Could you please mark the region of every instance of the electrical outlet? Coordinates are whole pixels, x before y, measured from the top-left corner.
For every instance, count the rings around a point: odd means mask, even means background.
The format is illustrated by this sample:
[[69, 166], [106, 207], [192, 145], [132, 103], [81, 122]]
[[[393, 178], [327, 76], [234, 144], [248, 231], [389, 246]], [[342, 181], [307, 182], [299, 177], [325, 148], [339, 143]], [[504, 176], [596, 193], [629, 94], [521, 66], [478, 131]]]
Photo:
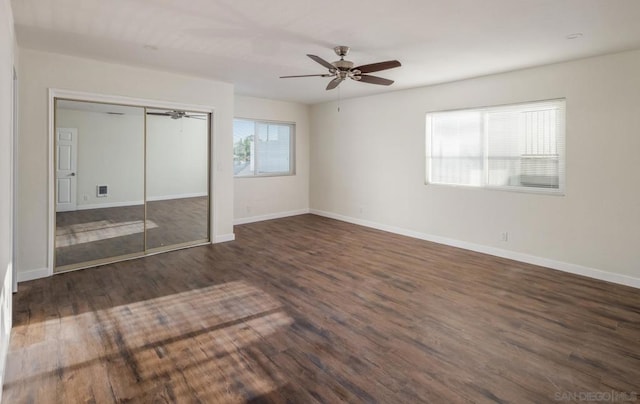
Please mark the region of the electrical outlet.
[[501, 235], [501, 241], [506, 242], [508, 242], [509, 236], [508, 232], [502, 232]]
[[86, 194], [83, 195], [83, 200], [86, 201], [90, 200], [89, 199], [89, 196]]

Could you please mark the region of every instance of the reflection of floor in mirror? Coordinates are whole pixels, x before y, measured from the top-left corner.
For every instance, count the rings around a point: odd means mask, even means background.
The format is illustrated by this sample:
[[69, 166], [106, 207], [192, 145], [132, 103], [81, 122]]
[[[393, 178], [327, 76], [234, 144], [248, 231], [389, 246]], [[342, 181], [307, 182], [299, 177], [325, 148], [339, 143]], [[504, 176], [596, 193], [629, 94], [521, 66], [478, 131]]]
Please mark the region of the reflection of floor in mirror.
[[[56, 244], [56, 266], [61, 266], [140, 252], [144, 250], [144, 236], [143, 231], [144, 205], [61, 212], [57, 213]], [[207, 239], [207, 220], [208, 214], [207, 197], [195, 197], [149, 202], [147, 208], [147, 248], [153, 248], [172, 245], [197, 240]]]
[[208, 239], [208, 197], [195, 197], [178, 199], [148, 202], [147, 207], [147, 220], [152, 220], [158, 227], [151, 229], [147, 232], [147, 247], [148, 249], [177, 244], [197, 240]]
[[[91, 242], [129, 235], [144, 232], [143, 220], [124, 222], [113, 222], [109, 220], [103, 220], [99, 221], [58, 227], [56, 230], [56, 247], [63, 247]], [[152, 220], [147, 220], [146, 225], [147, 230], [158, 227]]]

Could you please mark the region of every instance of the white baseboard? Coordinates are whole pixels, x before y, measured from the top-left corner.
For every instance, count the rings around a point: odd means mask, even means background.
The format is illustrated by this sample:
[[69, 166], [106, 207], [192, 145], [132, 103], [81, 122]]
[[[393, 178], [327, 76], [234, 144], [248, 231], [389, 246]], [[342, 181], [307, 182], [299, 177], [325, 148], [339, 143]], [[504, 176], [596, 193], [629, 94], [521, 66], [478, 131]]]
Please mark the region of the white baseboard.
[[[7, 334], [2, 336], [2, 343], [0, 349], [0, 364], [1, 368], [0, 379], [0, 383], [4, 384], [4, 379], [6, 372], [6, 368], [7, 358], [9, 350], [11, 330], [6, 333]], [[0, 402], [2, 402], [2, 392], [0, 392]]]
[[218, 235], [214, 237], [213, 243], [221, 243], [225, 242], [234, 241], [235, 239], [235, 235], [234, 233], [230, 233], [228, 234]]
[[262, 221], [275, 219], [306, 214], [310, 213], [310, 209], [301, 209], [299, 210], [273, 213], [269, 214], [247, 217], [234, 219], [234, 225], [238, 225], [245, 224]]
[[637, 278], [625, 275], [565, 262], [488, 246], [448, 238], [419, 232], [411, 230], [347, 216], [325, 211], [310, 209], [309, 213], [354, 224], [428, 241], [500, 257], [579, 275], [636, 288], [640, 288], [640, 278]]
[[175, 199], [193, 198], [196, 197], [203, 197], [208, 195], [207, 192], [203, 192], [205, 193], [195, 193], [179, 194], [173, 195], [157, 196], [149, 197], [148, 196], [147, 201], [157, 201]]
[[[10, 342], [12, 323], [12, 312], [13, 284], [12, 280], [13, 273], [9, 268], [6, 272], [4, 281], [2, 283], [2, 290], [0, 293], [0, 328], [1, 332], [0, 339], [0, 384], [4, 384], [4, 379], [6, 372], [6, 365]], [[2, 392], [0, 392], [0, 403], [2, 400]]]
[[[118, 207], [144, 205], [143, 199], [138, 201], [132, 201], [112, 202], [102, 203], [84, 204], [80, 204], [76, 206], [76, 210], [83, 210], [96, 209]], [[206, 196], [209, 194], [205, 193], [192, 193], [160, 196], [148, 197], [146, 201], [158, 201], [176, 199], [180, 199]]]
[[82, 210], [99, 209], [106, 208], [121, 207], [132, 206], [143, 205], [145, 201], [124, 201], [122, 202], [112, 202], [95, 204], [91, 204], [77, 205], [76, 210]]
[[23, 282], [43, 278], [51, 276], [52, 272], [47, 268], [43, 268], [39, 269], [35, 269], [26, 271], [18, 271], [17, 275], [18, 277], [18, 282]]

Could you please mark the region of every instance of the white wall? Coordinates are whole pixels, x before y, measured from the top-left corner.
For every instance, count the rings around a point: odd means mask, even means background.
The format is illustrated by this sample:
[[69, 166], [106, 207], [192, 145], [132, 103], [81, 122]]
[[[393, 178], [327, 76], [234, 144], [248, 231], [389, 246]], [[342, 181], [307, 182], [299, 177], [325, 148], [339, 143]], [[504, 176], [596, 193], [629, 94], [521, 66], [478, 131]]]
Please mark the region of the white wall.
[[243, 223], [307, 212], [309, 208], [309, 107], [303, 104], [279, 101], [243, 96], [235, 96], [235, 117], [296, 123], [295, 144], [296, 159], [295, 164], [295, 175], [291, 176], [265, 177], [235, 177], [234, 198], [235, 223]]
[[[78, 128], [77, 191], [77, 204], [79, 209], [143, 203], [145, 184], [144, 180], [145, 136], [144, 108], [121, 115], [112, 115], [102, 112], [58, 108], [56, 122], [58, 127]], [[156, 200], [206, 195], [208, 187], [207, 179], [208, 161], [207, 149], [208, 141], [208, 120], [184, 118], [180, 119], [149, 115], [147, 121], [146, 157], [147, 161], [147, 199]], [[105, 197], [96, 197], [96, 186], [105, 184], [109, 186], [109, 195]]]
[[[417, 236], [590, 275], [640, 287], [640, 189], [638, 185], [640, 132], [640, 50], [501, 74], [435, 86], [342, 101], [339, 113], [334, 102], [317, 105], [311, 108], [311, 211]], [[425, 112], [432, 111], [512, 103], [566, 97], [567, 173], [566, 196], [556, 196], [442, 186], [425, 185]], [[502, 242], [499, 235], [509, 232], [508, 242]]]
[[[12, 256], [13, 242], [12, 209], [13, 191], [12, 186], [13, 140], [13, 74], [15, 42], [14, 37], [12, 12], [9, 0], [0, 0], [0, 285], [1, 289], [0, 294], [0, 386], [3, 382], [5, 365], [12, 321], [11, 317], [12, 277]], [[0, 390], [0, 402], [2, 393]]]
[[144, 99], [208, 106], [215, 109], [213, 135], [212, 192], [212, 236], [215, 242], [233, 239], [233, 198], [232, 151], [233, 86], [227, 83], [163, 72], [20, 48], [20, 119], [18, 197], [21, 205], [18, 217], [18, 250], [19, 278], [23, 280], [46, 275], [50, 261], [48, 255], [48, 176], [50, 165], [48, 154], [48, 88], [54, 88]]
[[168, 117], [156, 116], [148, 116], [147, 123], [147, 195], [149, 200], [158, 200], [172, 198], [203, 196], [207, 194], [207, 177], [208, 157], [207, 153], [208, 135], [207, 120], [203, 120], [192, 118], [172, 119]]
[[[57, 128], [78, 128], [77, 155], [77, 205], [79, 209], [115, 204], [142, 204], [144, 199], [144, 116], [142, 112], [138, 114], [110, 115], [103, 112], [82, 111], [58, 108], [56, 118]], [[97, 197], [96, 185], [108, 185], [108, 197]]]

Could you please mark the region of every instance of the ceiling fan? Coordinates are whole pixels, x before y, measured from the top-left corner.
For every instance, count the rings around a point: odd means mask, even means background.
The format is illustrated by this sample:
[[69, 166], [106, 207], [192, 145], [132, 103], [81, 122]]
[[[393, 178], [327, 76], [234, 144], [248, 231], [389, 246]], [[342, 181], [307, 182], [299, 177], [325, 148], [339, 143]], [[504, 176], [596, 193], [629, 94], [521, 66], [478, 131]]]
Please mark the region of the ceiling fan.
[[330, 63], [318, 56], [310, 54], [306, 55], [316, 62], [327, 68], [330, 72], [323, 74], [283, 76], [279, 78], [317, 77], [334, 77], [327, 86], [325, 90], [330, 90], [335, 88], [343, 81], [347, 78], [366, 83], [389, 86], [395, 81], [380, 77], [368, 75], [370, 73], [400, 67], [401, 63], [396, 60], [392, 60], [354, 67], [354, 62], [343, 59], [351, 49], [347, 46], [338, 46], [334, 48], [335, 53], [340, 57], [340, 60]]
[[207, 120], [207, 114], [197, 114], [187, 113], [186, 111], [176, 110], [170, 110], [172, 111], [158, 112], [147, 112], [147, 115], [162, 116], [167, 116], [173, 119], [191, 118], [194, 119]]

